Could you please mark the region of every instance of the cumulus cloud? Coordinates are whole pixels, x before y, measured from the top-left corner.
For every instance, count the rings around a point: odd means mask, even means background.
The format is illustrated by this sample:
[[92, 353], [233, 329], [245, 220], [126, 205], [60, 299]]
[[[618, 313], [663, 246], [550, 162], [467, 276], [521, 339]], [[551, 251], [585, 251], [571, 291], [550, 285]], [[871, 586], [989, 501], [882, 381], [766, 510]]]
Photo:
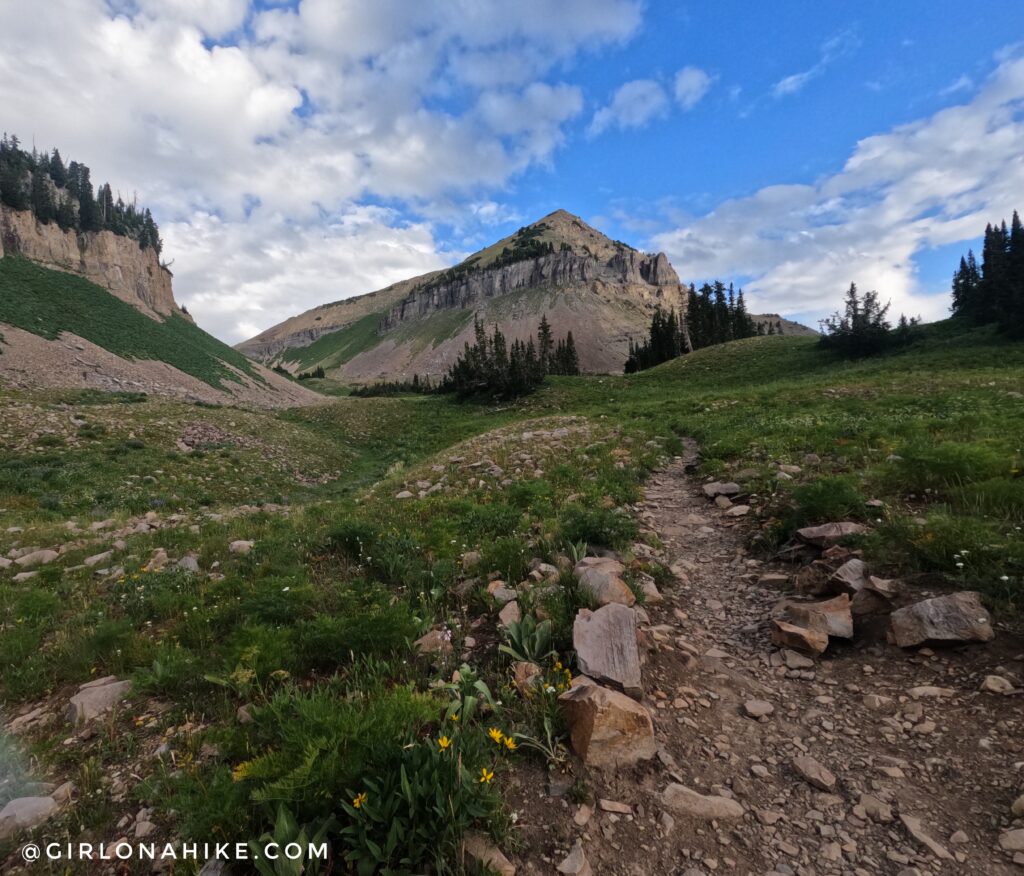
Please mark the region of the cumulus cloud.
[[430, 228], [422, 223], [402, 223], [394, 211], [372, 207], [357, 207], [337, 216], [327, 217], [315, 227], [290, 222], [283, 216], [257, 210], [247, 223], [226, 221], [210, 213], [196, 213], [186, 221], [171, 223], [161, 228], [169, 250], [189, 254], [173, 265], [176, 286], [188, 290], [179, 297], [203, 327], [234, 343], [311, 307], [364, 293], [444, 266], [448, 260], [439, 252]]
[[692, 66], [686, 66], [677, 72], [674, 83], [674, 91], [675, 99], [684, 110], [689, 110], [695, 107], [709, 91], [713, 82], [712, 77], [702, 69]]
[[[283, 245], [306, 289], [313, 271], [346, 270], [345, 293], [370, 291], [394, 276], [387, 270], [358, 271], [338, 253], [364, 254], [372, 229], [398, 251], [397, 270], [434, 268], [442, 257], [422, 250], [422, 236], [406, 249], [413, 228], [402, 220], [432, 202], [479, 201], [533, 164], [547, 164], [564, 139], [564, 126], [582, 111], [582, 95], [574, 84], [548, 80], [580, 53], [628, 39], [640, 25], [641, 0], [565, 0], [554, 7], [542, 0], [524, 0], [510, 6], [495, 0], [378, 0], [372, 4], [306, 0], [299, 4], [256, 4], [247, 0], [47, 0], [26, 12], [24, 4], [0, 3], [0, 98], [7, 130], [91, 165], [96, 180], [109, 180], [115, 189], [152, 207], [166, 235], [166, 257], [175, 259], [176, 295], [193, 306], [201, 324], [232, 341], [253, 326], [269, 327], [274, 309], [271, 283], [239, 282], [237, 293], [233, 273], [240, 265], [231, 250], [205, 260], [201, 253], [216, 240], [239, 250], [254, 273], [276, 278], [281, 302], [295, 293], [273, 260]], [[364, 224], [366, 203], [397, 203], [407, 211], [376, 216], [377, 226]], [[210, 289], [221, 290], [232, 307], [216, 305]], [[350, 234], [346, 223], [354, 223], [366, 233]]]
[[776, 82], [772, 90], [773, 95], [778, 98], [794, 94], [800, 91], [809, 83], [823, 74], [833, 63], [850, 54], [859, 46], [859, 40], [851, 33], [845, 32], [826, 41], [820, 48], [819, 59], [814, 65], [807, 69], [787, 76]]
[[750, 277], [745, 286], [754, 309], [818, 317], [832, 311], [852, 280], [863, 289], [876, 289], [893, 303], [893, 312], [939, 319], [948, 313], [948, 288], [926, 289], [917, 275], [914, 258], [925, 250], [975, 238], [987, 221], [1010, 215], [1024, 189], [1024, 167], [1019, 146], [1024, 140], [1024, 58], [1005, 61], [970, 102], [941, 110], [930, 117], [860, 141], [841, 171], [812, 185], [770, 186], [748, 197], [727, 201], [706, 215], [653, 238], [657, 247], [666, 251], [684, 277]]
[[666, 113], [669, 103], [666, 93], [658, 82], [648, 79], [627, 82], [618, 88], [609, 104], [597, 110], [587, 130], [589, 136], [596, 136], [611, 128], [626, 129], [643, 127], [655, 118]]

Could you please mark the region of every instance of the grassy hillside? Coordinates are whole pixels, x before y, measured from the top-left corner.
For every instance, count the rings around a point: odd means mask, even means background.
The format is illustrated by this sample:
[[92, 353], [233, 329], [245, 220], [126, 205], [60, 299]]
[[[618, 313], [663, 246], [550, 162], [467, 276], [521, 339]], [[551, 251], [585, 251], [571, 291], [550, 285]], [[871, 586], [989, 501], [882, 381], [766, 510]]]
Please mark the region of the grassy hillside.
[[162, 322], [151, 319], [90, 281], [71, 274], [47, 269], [23, 258], [6, 257], [0, 260], [0, 321], [40, 336], [54, 340], [62, 332], [70, 332], [124, 358], [163, 361], [217, 388], [222, 388], [224, 380], [238, 382], [238, 375], [225, 366], [226, 362], [263, 383], [245, 357], [175, 313]]
[[[536, 396], [503, 408], [461, 405], [448, 398], [337, 399], [320, 406], [277, 414], [197, 409], [165, 401], [122, 404], [85, 395], [2, 396], [0, 430], [6, 436], [0, 478], [0, 534], [1, 554], [16, 545], [75, 544], [36, 578], [16, 585], [0, 570], [0, 701], [16, 706], [56, 694], [60, 704], [82, 680], [110, 673], [135, 681], [131, 712], [110, 718], [95, 737], [65, 747], [66, 728], [55, 725], [30, 735], [30, 754], [83, 789], [66, 829], [111, 836], [124, 810], [96, 778], [117, 767], [143, 777], [133, 792], [180, 836], [250, 838], [271, 827], [280, 802], [302, 823], [313, 824], [333, 813], [351, 822], [348, 806], [364, 789], [389, 788], [402, 765], [415, 777], [407, 793], [432, 795], [447, 773], [431, 773], [440, 735], [453, 738], [474, 777], [458, 812], [413, 855], [422, 864], [434, 848], [454, 854], [460, 823], [503, 834], [509, 822], [499, 794], [510, 766], [531, 752], [496, 750], [487, 733], [491, 726], [543, 740], [555, 698], [524, 699], [511, 687], [505, 658], [475, 650], [460, 686], [449, 683], [469, 634], [479, 641], [495, 640], [493, 604], [482, 583], [466, 585], [460, 557], [478, 549], [482, 568], [518, 583], [533, 556], [549, 561], [586, 543], [630, 551], [638, 527], [620, 508], [637, 500], [647, 475], [692, 436], [703, 445], [703, 473], [743, 479], [755, 498], [750, 534], [766, 556], [799, 525], [842, 517], [866, 520], [874, 530], [862, 543], [875, 568], [935, 587], [978, 587], [1008, 622], [1024, 601], [1024, 481], [1020, 437], [1024, 432], [1024, 345], [942, 323], [901, 353], [858, 362], [838, 361], [806, 339], [773, 336], [714, 347], [632, 377], [555, 378]], [[114, 517], [118, 526], [144, 509], [181, 517], [154, 531], [128, 533], [123, 551], [111, 546], [113, 535], [72, 536], [64, 525]], [[568, 578], [543, 604], [553, 623], [553, 646], [568, 666], [572, 619], [584, 600]], [[451, 633], [455, 654], [416, 661], [409, 643], [438, 624]], [[185, 456], [174, 442], [197, 419], [222, 430], [222, 438]], [[191, 553], [205, 574], [144, 570], [157, 548], [175, 559]], [[502, 704], [485, 717], [468, 709], [480, 679]], [[112, 549], [107, 576], [77, 566], [86, 556]], [[292, 509], [237, 512], [239, 503], [286, 502]], [[779, 461], [802, 467], [792, 481], [777, 478]], [[241, 537], [255, 542], [249, 554], [232, 553], [227, 545]], [[655, 562], [639, 564], [660, 583], [670, 573]], [[338, 848], [370, 850], [362, 838], [348, 836]], [[445, 489], [418, 498], [421, 483], [442, 483]], [[478, 782], [481, 767], [496, 772], [493, 784]], [[255, 720], [244, 724], [235, 717], [243, 704]], [[173, 757], [150, 754], [165, 741]], [[418, 497], [395, 501], [404, 488]]]
[[328, 370], [341, 366], [359, 354], [370, 350], [385, 340], [391, 339], [397, 344], [411, 343], [414, 352], [419, 352], [429, 346], [434, 346], [456, 335], [473, 318], [470, 310], [452, 310], [436, 314], [427, 320], [409, 322], [384, 335], [379, 334], [377, 329], [384, 315], [380, 313], [371, 314], [362, 318], [340, 330], [322, 336], [310, 346], [289, 350], [284, 356], [287, 361], [298, 363], [299, 370], [306, 370], [321, 365]]
[[325, 334], [308, 346], [290, 349], [282, 356], [286, 361], [297, 363], [299, 371], [306, 370], [322, 365], [326, 369], [334, 368], [345, 363], [360, 353], [373, 348], [380, 340], [377, 330], [383, 314], [374, 312], [337, 331]]

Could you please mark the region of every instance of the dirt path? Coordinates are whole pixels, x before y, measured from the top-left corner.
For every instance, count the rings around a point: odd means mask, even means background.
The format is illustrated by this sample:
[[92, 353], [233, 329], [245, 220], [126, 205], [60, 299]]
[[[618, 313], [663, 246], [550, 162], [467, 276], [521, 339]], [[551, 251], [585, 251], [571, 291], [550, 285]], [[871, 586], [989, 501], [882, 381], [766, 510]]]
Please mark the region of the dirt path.
[[[1024, 872], [998, 844], [1001, 829], [1011, 826], [1010, 807], [1024, 789], [1024, 697], [979, 692], [980, 682], [991, 672], [1019, 680], [1024, 673], [1024, 642], [1004, 630], [988, 645], [931, 651], [903, 651], [885, 643], [877, 625], [848, 644], [835, 644], [818, 660], [780, 651], [769, 642], [770, 608], [785, 594], [785, 585], [763, 575], [795, 572], [793, 567], [763, 565], [745, 551], [750, 523], [733, 521], [703, 497], [699, 482], [687, 474], [690, 453], [653, 477], [637, 512], [644, 526], [656, 532], [664, 545], [664, 560], [681, 573], [679, 585], [657, 606], [647, 606], [651, 625], [641, 625], [656, 647], [644, 667], [645, 704], [652, 709], [661, 752], [652, 763], [613, 774], [590, 772], [586, 777], [594, 798], [593, 814], [565, 800], [523, 790], [524, 832], [532, 850], [520, 872], [550, 872], [579, 837], [594, 873], [659, 874], [663, 873], [940, 874]], [[679, 814], [663, 805], [662, 793], [674, 781], [702, 794], [730, 796], [744, 808], [741, 817], [719, 821]], [[808, 757], [825, 769], [810, 781], [799, 773], [794, 760]], [[627, 811], [615, 812], [597, 802], [601, 799], [627, 804]], [[757, 718], [747, 715], [747, 705], [770, 713]]]

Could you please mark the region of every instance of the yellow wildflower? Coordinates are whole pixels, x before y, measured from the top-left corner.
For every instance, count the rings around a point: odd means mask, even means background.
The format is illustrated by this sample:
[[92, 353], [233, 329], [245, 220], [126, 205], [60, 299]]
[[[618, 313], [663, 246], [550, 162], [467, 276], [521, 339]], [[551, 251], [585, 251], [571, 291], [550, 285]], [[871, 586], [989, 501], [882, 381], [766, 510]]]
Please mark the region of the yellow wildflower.
[[504, 741], [505, 746], [508, 750], [513, 751], [517, 749], [517, 743], [510, 737], [506, 737]]
[[443, 735], [438, 739], [438, 746], [441, 751], [445, 751], [449, 748], [451, 744], [451, 740], [447, 736]]
[[458, 722], [459, 718], [458, 714], [453, 713], [450, 717], [451, 721], [456, 722]]
[[484, 767], [481, 771], [481, 776], [479, 780], [480, 783], [490, 783], [494, 776], [493, 772]]
[[241, 781], [247, 777], [251, 771], [251, 762], [247, 761], [238, 764], [232, 771], [232, 779], [236, 782]]
[[491, 727], [489, 731], [489, 736], [495, 743], [500, 745], [504, 737], [503, 732], [499, 729], [495, 727]]
[[367, 794], [365, 791], [360, 793], [353, 799], [352, 804], [354, 808], [358, 809], [362, 807], [365, 803], [367, 799]]

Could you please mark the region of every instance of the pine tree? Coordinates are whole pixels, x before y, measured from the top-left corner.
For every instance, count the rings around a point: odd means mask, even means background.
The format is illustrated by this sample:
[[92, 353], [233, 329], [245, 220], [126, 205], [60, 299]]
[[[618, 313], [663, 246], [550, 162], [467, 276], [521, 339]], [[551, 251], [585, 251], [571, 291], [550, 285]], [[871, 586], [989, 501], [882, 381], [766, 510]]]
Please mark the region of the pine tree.
[[551, 328], [546, 318], [546, 314], [542, 314], [542, 317], [538, 332], [538, 352], [540, 364], [543, 371], [547, 374], [549, 367], [549, 362], [553, 349], [553, 342]]
[[37, 220], [43, 224], [48, 224], [56, 218], [56, 209], [53, 198], [49, 176], [47, 171], [40, 163], [32, 173], [31, 182], [31, 208]]

